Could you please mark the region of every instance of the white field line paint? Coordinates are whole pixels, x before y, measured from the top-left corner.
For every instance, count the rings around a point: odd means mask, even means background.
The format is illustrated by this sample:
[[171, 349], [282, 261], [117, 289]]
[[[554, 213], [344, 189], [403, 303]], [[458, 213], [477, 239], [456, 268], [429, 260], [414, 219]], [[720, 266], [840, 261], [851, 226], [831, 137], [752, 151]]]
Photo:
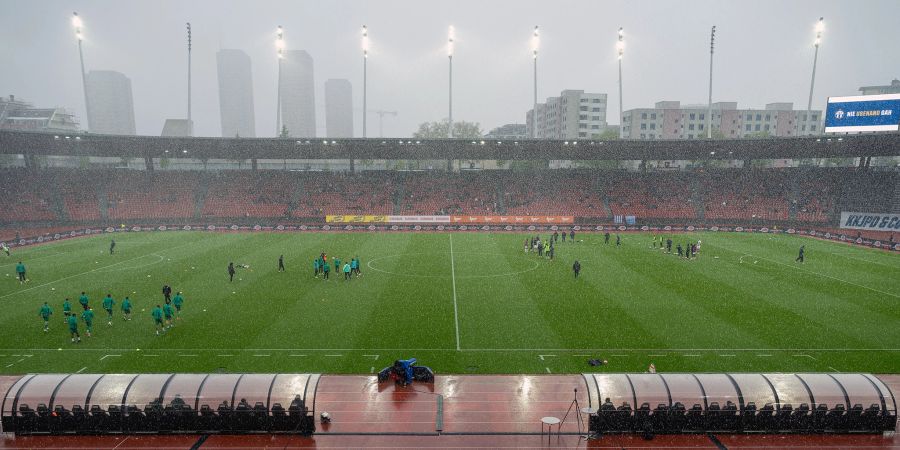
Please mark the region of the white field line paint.
[[236, 355], [231, 354], [220, 354], [216, 356], [221, 357], [232, 357]]
[[795, 354], [792, 356], [797, 357], [806, 357], [811, 359], [816, 360], [816, 358], [810, 355], [806, 354]]
[[739, 264], [741, 264], [743, 263], [743, 259], [748, 256], [754, 256], [749, 254], [743, 254], [739, 259]]
[[365, 354], [362, 356], [367, 357], [373, 357], [373, 359], [377, 361], [378, 360], [380, 355], [377, 355]]
[[199, 355], [195, 354], [178, 354], [179, 357], [196, 357]]
[[255, 354], [252, 356], [257, 357], [268, 357], [272, 355], [268, 354]]
[[545, 367], [546, 371], [548, 374], [552, 373], [549, 367]]
[[458, 307], [456, 286], [455, 267], [455, 261], [453, 249], [452, 233], [448, 233], [450, 245], [451, 267], [451, 274], [453, 298], [454, 316], [456, 339], [456, 350], [458, 351], [461, 349], [460, 342], [459, 323], [458, 316]]
[[121, 357], [121, 355], [119, 354], [107, 354], [100, 358], [100, 361], [102, 361], [107, 358], [110, 357]]
[[23, 361], [25, 361], [26, 358], [22, 358], [18, 360], [5, 366], [6, 368], [13, 366], [13, 365]]
[[721, 354], [718, 356], [723, 357], [736, 357], [736, 355], [734, 354]]
[[[752, 256], [755, 258], [784, 266], [793, 268], [802, 272], [827, 278], [847, 284], [870, 290], [876, 292], [896, 298], [900, 298], [900, 295], [879, 290], [868, 286], [855, 283], [828, 275], [805, 269], [796, 265], [789, 264], [763, 257], [750, 254], [744, 254], [739, 259], [739, 263], [743, 263], [743, 258], [747, 256]], [[715, 246], [733, 252], [740, 253], [726, 247], [722, 247], [721, 245], [713, 245]]]
[[537, 356], [543, 361], [545, 360], [545, 357], [555, 357], [558, 355], [550, 354], [541, 354]]
[[[797, 352], [801, 351], [818, 352], [900, 352], [900, 348], [597, 348], [593, 349], [575, 348], [487, 348], [483, 349], [462, 349], [463, 352], [535, 352], [543, 351], [564, 352], [607, 352], [611, 351], [632, 352], [664, 351], [669, 352], [715, 352], [720, 351], [743, 352], [768, 351], [779, 352]], [[163, 352], [188, 351], [200, 352], [221, 351], [246, 352], [253, 351], [283, 352], [294, 351], [316, 352], [335, 351], [357, 352], [362, 351], [407, 352], [415, 351], [426, 352], [456, 352], [456, 349], [416, 348], [159, 348], [152, 350]], [[61, 350], [57, 348], [0, 348], [0, 351], [16, 351], [49, 352], [65, 351], [88, 352], [116, 351], [125, 352], [133, 351], [133, 348], [104, 348], [100, 349], [82, 348], [65, 348]]]
[[85, 367], [83, 367], [76, 372], [77, 373], [81, 373], [88, 368], [87, 367], [86, 365]]
[[835, 372], [840, 373], [840, 371], [830, 366], [828, 366], [828, 368]]
[[588, 357], [592, 355], [586, 354], [576, 354], [571, 356], [580, 357]]
[[773, 355], [769, 354], [758, 354], [755, 356], [760, 357], [770, 357]]
[[343, 357], [343, 355], [339, 354], [326, 354], [325, 357]]
[[[699, 357], [702, 355], [698, 354], [684, 354], [681, 356], [688, 357]], [[649, 355], [652, 356], [654, 355]]]
[[142, 356], [147, 357], [157, 357], [161, 355], [156, 354], [145, 354]]
[[650, 354], [647, 356], [652, 357], [663, 357], [667, 355], [665, 354]]
[[370, 368], [370, 373], [374, 373], [375, 369], [375, 367], [373, 366], [371, 367]]
[[626, 357], [629, 355], [619, 354], [614, 354], [610, 356], [614, 357]]
[[[308, 355], [302, 354], [291, 354], [288, 356], [293, 357], [305, 357]], [[234, 355], [230, 355], [228, 356], [232, 356]], [[220, 356], [222, 356], [221, 354]]]
[[[148, 256], [153, 255], [150, 253], [124, 260], [119, 262], [104, 266], [80, 273], [68, 276], [52, 281], [14, 292], [1, 296], [0, 299], [1, 299], [19, 294], [35, 289], [47, 286], [62, 281], [98, 271]], [[199, 240], [195, 240], [166, 249], [166, 251], [200, 242]]]

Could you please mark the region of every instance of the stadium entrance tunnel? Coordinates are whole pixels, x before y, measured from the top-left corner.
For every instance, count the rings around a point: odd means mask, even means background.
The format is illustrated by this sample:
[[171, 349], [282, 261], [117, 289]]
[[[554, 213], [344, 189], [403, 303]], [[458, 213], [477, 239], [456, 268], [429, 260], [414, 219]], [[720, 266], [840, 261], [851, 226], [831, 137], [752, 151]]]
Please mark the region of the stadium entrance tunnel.
[[592, 412], [589, 416], [589, 430], [594, 433], [630, 433], [659, 434], [708, 432], [799, 433], [878, 433], [894, 431], [897, 420], [897, 404], [893, 393], [881, 380], [870, 374], [823, 373], [773, 374], [702, 374], [675, 373], [671, 374], [583, 374], [588, 390], [588, 402]]
[[10, 387], [2, 401], [2, 431], [23, 435], [32, 434], [185, 433], [279, 433], [312, 434], [315, 430], [315, 394], [321, 375], [312, 374], [39, 374], [23, 376]]

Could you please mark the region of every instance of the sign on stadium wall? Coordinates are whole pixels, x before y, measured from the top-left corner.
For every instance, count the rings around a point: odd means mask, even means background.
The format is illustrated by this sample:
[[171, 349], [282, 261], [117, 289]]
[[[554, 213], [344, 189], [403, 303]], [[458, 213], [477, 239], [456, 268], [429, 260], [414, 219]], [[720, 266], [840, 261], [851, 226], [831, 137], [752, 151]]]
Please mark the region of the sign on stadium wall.
[[847, 229], [874, 231], [900, 231], [900, 214], [884, 214], [870, 213], [848, 212], [841, 212], [840, 228]]
[[331, 223], [385, 223], [389, 222], [388, 217], [390, 216], [382, 215], [326, 215], [326, 222]]
[[900, 127], [900, 94], [885, 94], [881, 95], [850, 96], [844, 97], [828, 97], [825, 120], [825, 132], [851, 132], [898, 131]]
[[464, 216], [450, 216], [451, 223], [469, 223], [526, 224], [572, 224], [575, 218], [571, 216], [493, 216], [471, 215]]

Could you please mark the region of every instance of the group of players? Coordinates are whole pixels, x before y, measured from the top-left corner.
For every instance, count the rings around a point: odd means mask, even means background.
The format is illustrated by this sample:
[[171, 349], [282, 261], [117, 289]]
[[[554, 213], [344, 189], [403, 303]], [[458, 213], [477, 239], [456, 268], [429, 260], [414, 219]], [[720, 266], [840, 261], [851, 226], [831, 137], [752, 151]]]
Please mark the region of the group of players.
[[[524, 242], [524, 249], [525, 253], [533, 252], [543, 259], [545, 257], [551, 260], [553, 260], [555, 256], [555, 243], [561, 240], [564, 244], [566, 242], [567, 234], [564, 230], [561, 234], [560, 232], [556, 231], [547, 237], [549, 238], [545, 241], [538, 236], [526, 238]], [[573, 243], [575, 242], [575, 232], [573, 229], [568, 233], [569, 241]]]
[[[86, 337], [91, 337], [93, 332], [93, 324], [95, 317], [94, 311], [90, 304], [90, 300], [86, 293], [82, 292], [78, 300], [82, 310], [80, 314], [72, 310], [72, 305], [69, 298], [65, 298], [62, 307], [65, 323], [68, 327], [72, 343], [81, 343], [81, 336], [79, 329], [79, 316], [84, 325]], [[157, 335], [174, 326], [174, 322], [185, 301], [180, 291], [173, 298], [171, 288], [167, 284], [162, 288], [165, 299], [164, 305], [157, 305], [151, 312], [156, 328]], [[114, 308], [117, 303], [110, 293], [102, 301], [102, 308], [106, 311], [108, 327], [113, 325]], [[39, 315], [44, 323], [44, 332], [49, 332], [51, 318], [53, 311], [46, 301], [39, 309]], [[133, 306], [129, 296], [125, 296], [120, 305], [123, 321], [132, 321]]]
[[[699, 240], [695, 243], [688, 241], [683, 247], [681, 243], [675, 243], [676, 248], [675, 251], [678, 257], [689, 259], [697, 259], [700, 249], [703, 241]], [[669, 238], [664, 239], [662, 236], [652, 235], [651, 248], [663, 250], [668, 254], [672, 254], [673, 239]]]
[[[342, 266], [342, 260], [338, 257], [333, 257], [331, 264], [328, 259], [328, 255], [323, 251], [319, 256], [315, 258], [313, 262], [314, 272], [314, 277], [318, 279], [321, 273], [322, 279], [328, 281], [331, 270], [331, 265], [333, 262], [334, 270], [339, 276], [342, 272], [345, 281], [353, 280], [354, 274], [357, 278], [361, 276], [360, 268], [361, 264], [358, 256], [351, 259], [349, 262], [345, 262]], [[279, 259], [279, 271], [283, 271], [282, 259]]]

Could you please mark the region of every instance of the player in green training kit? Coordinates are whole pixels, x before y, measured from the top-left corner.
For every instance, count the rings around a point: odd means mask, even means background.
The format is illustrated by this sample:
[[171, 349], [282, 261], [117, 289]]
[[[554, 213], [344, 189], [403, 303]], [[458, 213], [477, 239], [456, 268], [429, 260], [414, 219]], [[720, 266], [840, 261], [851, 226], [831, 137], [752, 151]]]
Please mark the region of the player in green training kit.
[[94, 311], [89, 307], [82, 313], [82, 317], [85, 323], [86, 329], [86, 336], [91, 338], [92, 334], [92, 325], [94, 317]]
[[64, 301], [63, 306], [64, 318], [64, 322], [67, 323], [68, 321], [68, 317], [71, 313], [71, 305], [68, 298], [67, 297]]
[[130, 321], [131, 317], [132, 305], [128, 296], [126, 296], [123, 300], [121, 307], [123, 315], [123, 320]]
[[166, 303], [163, 307], [163, 311], [165, 318], [165, 329], [171, 328], [174, 324], [173, 325], [172, 319], [174, 315], [174, 310], [170, 303]]
[[44, 332], [49, 332], [49, 321], [52, 314], [52, 310], [46, 302], [40, 307], [39, 315], [44, 319]]
[[112, 326], [113, 308], [114, 304], [115, 306], [115, 302], [110, 293], [103, 299], [102, 304], [103, 308], [105, 309], [108, 315], [108, 325]]
[[176, 315], [176, 320], [180, 320], [180, 314], [181, 310], [184, 300], [182, 296], [181, 292], [177, 292], [175, 296], [173, 298], [173, 304], [175, 308], [177, 314]]
[[78, 323], [76, 315], [72, 314], [68, 316], [67, 321], [72, 338], [72, 343], [80, 343], [80, 336], [78, 330]]
[[17, 276], [20, 283], [20, 284], [23, 283], [27, 282], [25, 265], [20, 261], [17, 263], [15, 271], [16, 269]]
[[151, 314], [154, 320], [156, 328], [156, 335], [160, 335], [160, 330], [164, 331], [163, 324], [163, 313], [159, 304], [152, 310]]
[[82, 292], [80, 297], [79, 298], [79, 302], [85, 310], [88, 309], [89, 299], [85, 292]]

